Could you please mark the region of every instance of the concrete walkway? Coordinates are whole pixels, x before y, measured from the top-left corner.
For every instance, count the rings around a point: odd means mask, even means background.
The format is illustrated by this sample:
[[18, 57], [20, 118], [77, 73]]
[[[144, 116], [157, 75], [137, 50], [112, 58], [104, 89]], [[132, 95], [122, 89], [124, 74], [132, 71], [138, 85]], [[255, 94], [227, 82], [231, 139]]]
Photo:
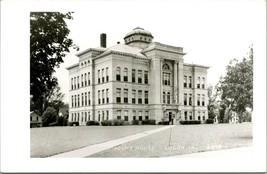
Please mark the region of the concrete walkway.
[[58, 158], [67, 157], [80, 158], [87, 157], [93, 154], [109, 149], [122, 144], [147, 136], [152, 134], [158, 132], [168, 129], [175, 126], [176, 125], [172, 125], [170, 126], [166, 126], [156, 129], [140, 133], [134, 135], [128, 136], [121, 138], [105, 142], [98, 144], [87, 146], [86, 147], [71, 151], [52, 156], [49, 158]]

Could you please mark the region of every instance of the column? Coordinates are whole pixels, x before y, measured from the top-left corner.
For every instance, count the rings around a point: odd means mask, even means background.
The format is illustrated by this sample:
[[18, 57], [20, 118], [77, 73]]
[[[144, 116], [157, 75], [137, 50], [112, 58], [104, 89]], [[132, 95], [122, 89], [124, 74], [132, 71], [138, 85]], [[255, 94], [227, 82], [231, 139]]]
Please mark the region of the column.
[[174, 64], [174, 95], [173, 100], [174, 98], [174, 103], [178, 103], [178, 92], [177, 94], [178, 90], [177, 82], [178, 78], [177, 69], [177, 65], [178, 61], [175, 61]]

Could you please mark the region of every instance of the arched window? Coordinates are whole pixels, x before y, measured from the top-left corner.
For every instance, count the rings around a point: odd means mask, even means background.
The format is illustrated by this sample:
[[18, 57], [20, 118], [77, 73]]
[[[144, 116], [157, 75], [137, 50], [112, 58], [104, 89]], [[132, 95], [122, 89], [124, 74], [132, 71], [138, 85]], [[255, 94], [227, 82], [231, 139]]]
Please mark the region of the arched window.
[[166, 94], [167, 93], [163, 92], [163, 103], [166, 103]]
[[167, 104], [170, 104], [170, 92], [168, 92], [167, 95]]
[[164, 64], [163, 66], [163, 70], [170, 70], [170, 68], [168, 64]]
[[171, 80], [170, 76], [171, 76], [170, 70], [170, 66], [169, 65], [165, 63], [162, 68], [164, 72], [163, 72], [162, 76], [163, 76], [162, 80], [163, 80], [162, 84], [163, 82], [163, 85], [170, 85], [170, 78]]
[[123, 72], [124, 80], [125, 81], [127, 82], [128, 80], [128, 69], [126, 68], [125, 67]]
[[119, 81], [120, 81], [121, 77], [121, 71], [120, 67], [117, 67], [116, 70], [116, 80]]

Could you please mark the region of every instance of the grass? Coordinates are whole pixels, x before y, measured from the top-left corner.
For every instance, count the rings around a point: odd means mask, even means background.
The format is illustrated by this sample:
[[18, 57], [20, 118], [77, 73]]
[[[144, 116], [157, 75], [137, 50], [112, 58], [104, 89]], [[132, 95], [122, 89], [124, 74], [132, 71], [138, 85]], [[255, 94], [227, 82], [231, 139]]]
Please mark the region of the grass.
[[150, 130], [158, 128], [163, 126], [154, 126], [116, 126], [108, 127], [110, 126], [105, 127], [99, 126], [89, 126], [67, 127], [54, 127], [38, 128], [34, 128], [30, 130], [31, 138], [31, 157], [46, 157], [65, 152], [84, 147], [90, 145], [99, 143], [115, 139], [131, 135]]
[[[251, 146], [253, 138], [252, 128], [252, 124], [248, 123], [241, 124], [212, 124], [190, 125], [178, 125], [170, 129], [156, 133], [146, 137], [126, 143], [90, 156], [91, 157], [160, 157], [177, 155], [184, 154], [207, 151], [225, 149], [238, 147], [245, 146]], [[171, 141], [169, 141], [170, 133], [171, 130]]]

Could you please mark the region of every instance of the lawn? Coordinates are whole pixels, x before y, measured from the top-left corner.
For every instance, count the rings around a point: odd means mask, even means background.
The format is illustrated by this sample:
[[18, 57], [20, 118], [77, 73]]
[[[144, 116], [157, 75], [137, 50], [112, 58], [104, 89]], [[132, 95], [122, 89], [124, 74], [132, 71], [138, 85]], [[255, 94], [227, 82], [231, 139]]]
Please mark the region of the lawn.
[[90, 145], [99, 143], [115, 139], [131, 135], [150, 130], [158, 128], [163, 126], [143, 126], [119, 126], [115, 127], [115, 126], [110, 127], [96, 126], [90, 126], [68, 127], [54, 127], [38, 128], [34, 128], [30, 130], [31, 137], [31, 157], [46, 157], [57, 154], [65, 152], [84, 147]]
[[[251, 146], [253, 138], [252, 128], [252, 124], [248, 123], [241, 124], [212, 124], [190, 125], [178, 125], [170, 129], [159, 132], [140, 139], [129, 142], [115, 147], [111, 149], [100, 152], [89, 157], [161, 157], [200, 152], [207, 151], [216, 150], [239, 147], [244, 146]], [[169, 141], [170, 133], [171, 129], [171, 141]]]

